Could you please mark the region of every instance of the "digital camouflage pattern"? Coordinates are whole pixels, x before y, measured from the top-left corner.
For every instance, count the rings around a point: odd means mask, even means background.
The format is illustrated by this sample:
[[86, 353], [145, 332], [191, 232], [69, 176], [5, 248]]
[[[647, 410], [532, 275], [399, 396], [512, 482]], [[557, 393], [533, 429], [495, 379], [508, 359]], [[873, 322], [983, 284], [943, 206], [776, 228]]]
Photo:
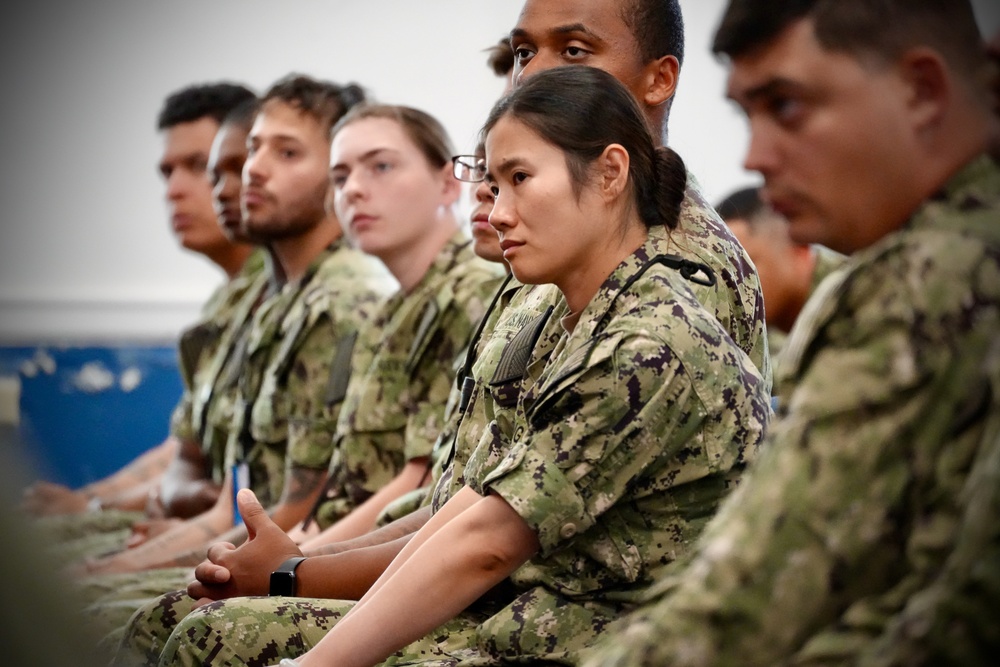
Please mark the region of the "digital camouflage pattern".
[[329, 466], [329, 480], [315, 517], [322, 529], [337, 521], [395, 477], [407, 461], [429, 457], [443, 425], [446, 407], [455, 378], [456, 361], [462, 355], [504, 273], [501, 266], [476, 257], [466, 234], [456, 234], [445, 246], [416, 287], [408, 294], [397, 293], [386, 303], [376, 321], [376, 328], [362, 333], [363, 342], [351, 363], [354, 369], [338, 426], [334, 454]]
[[301, 281], [285, 284], [279, 293], [257, 308], [240, 366], [234, 424], [230, 430], [226, 453], [226, 466], [243, 459], [250, 469], [250, 485], [265, 508], [279, 501], [288, 472], [295, 467], [325, 471], [332, 455], [334, 429], [343, 398], [335, 389], [346, 382], [349, 366], [335, 364], [337, 347], [353, 339], [396, 285], [380, 261], [353, 249], [342, 236], [313, 261]]
[[[489, 454], [494, 463], [505, 455], [512, 437], [513, 408], [519, 394], [530, 387], [562, 334], [559, 322], [565, 311], [555, 312], [545, 323], [534, 345], [530, 360], [522, 375], [506, 373], [504, 378], [496, 376], [496, 370], [507, 344], [528, 322], [540, 317], [547, 307], [563, 303], [558, 289], [551, 285], [524, 286], [513, 278], [497, 308], [487, 316], [496, 323], [486, 327], [472, 374], [476, 382], [468, 407], [459, 417], [458, 437], [445, 445], [437, 477], [446, 481], [436, 483], [430, 502], [437, 510], [464, 485], [463, 469], [473, 448], [480, 444], [481, 455]], [[700, 303], [711, 313], [760, 370], [766, 392], [771, 392], [771, 370], [762, 297], [756, 272], [742, 247], [702, 194], [694, 176], [688, 173], [688, 188], [681, 208], [678, 227], [671, 232], [662, 227], [651, 228], [649, 238], [656, 252], [672, 254], [708, 266], [717, 277], [714, 286], [688, 281], [687, 285]]]
[[[487, 661], [568, 660], [638, 599], [664, 566], [683, 554], [732, 485], [740, 469], [752, 458], [770, 417], [769, 396], [757, 369], [710, 312], [701, 306], [677, 270], [648, 261], [657, 255], [658, 240], [651, 239], [612, 273], [582, 314], [572, 333], [562, 335], [532, 386], [523, 392], [515, 408], [512, 444], [498, 463], [489, 444], [477, 446], [465, 468], [466, 483], [480, 494], [497, 493], [536, 531], [541, 552], [510, 576], [511, 594], [491, 598], [489, 619], [465, 618], [464, 626], [449, 633], [447, 644], [464, 647], [451, 657]], [[398, 663], [419, 662], [441, 649], [439, 630], [401, 651]]]
[[[352, 376], [346, 386], [340, 427], [346, 430], [336, 436], [336, 453], [329, 464], [333, 483], [328, 486], [324, 501], [318, 505], [317, 520], [325, 527], [348, 512], [394, 477], [407, 459], [429, 455], [440, 429], [454, 376], [455, 359], [462, 356], [490, 298], [505, 274], [501, 266], [476, 257], [466, 236], [456, 235], [443, 249], [422, 280], [408, 296], [398, 293], [386, 299], [368, 327], [361, 331], [351, 360]], [[141, 613], [130, 622], [129, 638], [122, 647], [121, 655], [149, 654], [155, 637], [168, 635], [171, 627], [163, 628], [164, 618], [176, 623], [184, 616]]]
[[670, 232], [661, 226], [650, 229], [650, 237], [658, 239], [657, 252], [673, 254], [708, 266], [715, 274], [717, 281], [714, 286], [688, 284], [701, 304], [714, 315], [735, 342], [750, 358], [759, 370], [767, 391], [771, 392], [772, 374], [768, 349], [763, 295], [756, 270], [746, 251], [705, 197], [695, 176], [688, 171], [686, 194], [680, 211], [678, 228]]
[[[965, 650], [995, 661], [997, 592], [996, 514], [984, 521], [972, 512], [996, 511], [996, 484], [977, 482], [969, 469], [992, 464], [984, 446], [994, 446], [988, 421], [1000, 383], [1000, 167], [984, 156], [966, 166], [902, 228], [852, 256], [845, 271], [824, 282], [793, 329], [779, 374], [779, 389], [790, 389], [756, 464], [701, 537], [689, 565], [660, 580], [642, 610], [620, 621], [588, 665], [695, 665], [854, 664], [876, 652], [882, 635], [889, 634], [887, 651], [909, 664], [908, 642], [930, 644], [935, 656], [962, 656]], [[989, 559], [963, 572], [960, 563], [971, 555]], [[899, 623], [916, 637], [894, 633]], [[967, 495], [985, 487], [987, 498]], [[989, 631], [976, 637], [968, 632], [985, 627]], [[931, 660], [927, 664], [971, 664]]]
[[184, 387], [182, 398], [172, 414], [170, 433], [182, 441], [199, 441], [201, 429], [196, 406], [215, 383], [219, 374], [214, 361], [231, 340], [234, 323], [246, 320], [245, 305], [247, 295], [259, 291], [262, 278], [271, 274], [266, 250], [256, 248], [250, 255], [237, 275], [217, 290], [203, 308], [201, 321], [181, 334], [179, 346], [179, 368]]
[[[506, 451], [513, 432], [513, 404], [510, 397], [523, 391], [533, 382], [528, 375], [522, 378], [500, 378], [494, 387], [489, 387], [507, 343], [529, 322], [539, 317], [550, 304], [561, 309], [547, 320], [533, 350], [531, 371], [537, 376], [562, 334], [559, 317], [564, 314], [560, 292], [551, 286], [524, 286], [512, 278], [497, 303], [487, 316], [472, 372], [475, 383], [470, 404], [463, 413], [457, 412], [457, 438], [440, 440], [436, 454], [434, 502], [442, 504], [464, 484], [461, 472], [468, 457], [481, 440], [490, 439], [493, 449], [482, 449], [498, 461]], [[730, 278], [717, 281], [715, 286], [685, 283], [762, 370], [764, 393], [770, 389], [770, 367], [767, 359], [766, 336], [759, 282], [745, 253], [691, 180], [682, 208], [680, 225], [686, 236], [680, 236], [677, 230], [669, 240], [664, 230], [653, 230], [651, 240], [658, 252], [667, 252], [709, 265], [719, 275], [724, 273]], [[270, 644], [293, 647], [300, 644], [299, 629], [287, 623], [273, 622], [258, 632], [258, 641], [232, 650], [249, 657]], [[234, 625], [230, 615], [240, 609], [233, 600], [216, 614], [197, 616], [200, 632], [212, 635], [224, 644]], [[259, 614], [266, 615], [267, 601], [248, 601]], [[493, 393], [506, 393], [502, 406], [494, 402]], [[710, 246], [691, 254], [690, 247], [703, 242]], [[285, 657], [294, 657], [299, 652], [291, 651]], [[312, 601], [313, 607], [319, 607], [320, 601]], [[424, 503], [433, 501], [429, 495]]]
[[[182, 396], [171, 416], [170, 433], [179, 438], [198, 440], [198, 430], [193, 424], [193, 406], [204, 385], [209, 382], [208, 375], [212, 360], [226, 344], [227, 333], [238, 316], [240, 305], [247, 293], [254, 289], [264, 271], [263, 251], [255, 251], [250, 255], [237, 275], [216, 289], [202, 308], [199, 322], [182, 333], [178, 346], [178, 366], [184, 387]], [[143, 518], [145, 513], [110, 509], [91, 513], [38, 518], [37, 525], [49, 541], [56, 545], [54, 554], [60, 561], [69, 563], [79, 559], [100, 555], [121, 548], [134, 522]]]
[[[254, 310], [246, 336], [225, 364], [236, 373], [234, 379], [223, 379], [223, 386], [236, 386], [234, 423], [230, 426], [225, 465], [244, 457], [250, 470], [250, 486], [267, 507], [279, 501], [287, 473], [293, 466], [326, 470], [332, 451], [333, 426], [341, 403], [328, 397], [328, 389], [342, 380], [337, 374], [347, 372], [332, 365], [334, 351], [341, 340], [351, 337], [396, 284], [380, 262], [354, 249], [341, 238], [323, 251], [310, 265], [301, 281], [286, 284]], [[179, 576], [150, 574], [150, 570], [127, 574], [94, 575], [87, 583], [88, 590], [101, 592], [100, 598], [89, 596], [88, 616], [101, 622], [99, 630], [107, 634], [127, 623], [131, 615], [145, 599], [185, 586], [190, 579], [190, 568]], [[144, 596], [130, 593], [124, 600], [105, 594], [100, 583], [107, 576], [107, 589], [153, 591]], [[162, 584], [148, 584], [157, 577]]]

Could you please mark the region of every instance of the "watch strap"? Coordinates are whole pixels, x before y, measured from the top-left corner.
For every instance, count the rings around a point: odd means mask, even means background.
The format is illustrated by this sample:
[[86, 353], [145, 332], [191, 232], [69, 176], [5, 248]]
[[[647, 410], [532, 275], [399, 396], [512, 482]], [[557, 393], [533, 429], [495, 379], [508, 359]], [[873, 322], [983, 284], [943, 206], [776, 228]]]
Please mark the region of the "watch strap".
[[304, 555], [287, 559], [275, 570], [270, 574], [269, 596], [295, 596], [297, 593], [297, 582], [295, 572], [297, 568], [306, 558]]

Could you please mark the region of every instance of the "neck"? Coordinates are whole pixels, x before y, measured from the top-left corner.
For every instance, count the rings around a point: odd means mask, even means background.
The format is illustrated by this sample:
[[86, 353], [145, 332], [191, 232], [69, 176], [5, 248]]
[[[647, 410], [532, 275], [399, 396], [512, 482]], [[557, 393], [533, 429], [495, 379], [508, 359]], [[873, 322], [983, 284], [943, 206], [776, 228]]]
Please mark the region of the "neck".
[[647, 240], [647, 230], [637, 218], [629, 226], [624, 236], [607, 239], [606, 243], [589, 254], [588, 261], [578, 263], [578, 268], [567, 275], [561, 277], [556, 284], [566, 300], [570, 313], [562, 322], [567, 331], [573, 330], [582, 312], [594, 297], [602, 285], [620, 264]]
[[287, 282], [296, 282], [302, 279], [312, 262], [332, 243], [342, 236], [342, 230], [336, 218], [332, 216], [326, 216], [320, 223], [300, 236], [277, 240], [270, 244], [271, 253], [279, 266]]
[[222, 249], [212, 252], [206, 253], [207, 257], [224, 271], [228, 280], [234, 279], [244, 265], [247, 259], [254, 249], [253, 245], [242, 243], [228, 243]]
[[413, 245], [379, 256], [379, 258], [396, 279], [404, 293], [409, 293], [417, 286], [429, 269], [438, 255], [459, 228], [457, 220], [449, 213], [446, 217], [435, 220], [435, 224]]

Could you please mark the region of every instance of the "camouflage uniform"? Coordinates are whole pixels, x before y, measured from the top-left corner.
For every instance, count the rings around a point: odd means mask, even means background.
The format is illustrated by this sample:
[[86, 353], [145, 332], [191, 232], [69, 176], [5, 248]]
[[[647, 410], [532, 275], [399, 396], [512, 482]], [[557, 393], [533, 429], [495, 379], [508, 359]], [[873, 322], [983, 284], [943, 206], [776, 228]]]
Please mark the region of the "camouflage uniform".
[[[408, 294], [398, 293], [386, 300], [370, 327], [362, 331], [351, 362], [354, 371], [346, 390], [330, 467], [331, 482], [318, 505], [317, 518], [324, 527], [347, 513], [399, 473], [406, 460], [429, 456], [442, 424], [445, 407], [454, 378], [455, 359], [463, 356], [465, 348], [504, 272], [501, 266], [476, 257], [467, 236], [457, 234], [442, 250], [419, 284]], [[119, 656], [120, 664], [128, 664], [137, 654], [153, 660], [173, 625], [193, 609], [193, 601], [182, 594], [166, 596], [144, 607], [131, 622]], [[273, 605], [274, 601], [264, 597], [263, 602]]]
[[[396, 284], [379, 261], [354, 249], [342, 238], [323, 251], [311, 264], [302, 280], [287, 284], [256, 308], [246, 337], [242, 338], [221, 372], [223, 386], [236, 385], [236, 395], [214, 414], [228, 413], [234, 420], [228, 430], [225, 465], [245, 459], [250, 471], [250, 485], [266, 508], [279, 501], [287, 473], [294, 467], [326, 470], [331, 458], [333, 431], [343, 397], [336, 389], [346, 383], [347, 368], [333, 363], [339, 345], [353, 341], [354, 334]], [[101, 593], [86, 610], [108, 632], [122, 629], [132, 612], [151, 597], [186, 586], [192, 568], [168, 568], [153, 575], [144, 570], [130, 575], [97, 575], [83, 581], [92, 594]]]
[[[1000, 348], [1000, 168], [986, 157], [967, 165], [902, 228], [852, 256], [845, 270], [824, 282], [794, 326], [779, 374], [779, 386], [791, 389], [753, 469], [706, 530], [689, 566], [662, 580], [642, 611], [624, 620], [589, 665], [696, 665], [855, 664], [902, 613], [904, 628], [937, 632], [927, 636], [896, 635], [896, 641], [938, 642], [939, 655], [959, 656], [976, 647], [970, 628], [988, 628], [994, 643], [988, 659], [995, 660], [997, 589], [996, 513], [986, 523], [972, 515], [962, 524], [963, 505], [996, 510], [996, 481], [984, 485], [991, 498], [964, 498], [963, 489], [985, 488], [981, 481], [970, 487], [969, 470], [992, 456], [977, 450], [993, 444], [987, 420], [995, 406]], [[939, 577], [973, 586], [946, 591], [944, 607], [933, 609]], [[985, 560], [969, 571], [957, 571], [948, 558], [964, 559], [981, 547]], [[955, 614], [965, 625], [938, 626], [934, 613]], [[911, 627], [904, 620], [930, 610], [930, 616]]]
[[[564, 331], [558, 321], [565, 312], [561, 294], [553, 286], [525, 286], [510, 277], [482, 325], [483, 335], [474, 352], [474, 365], [464, 371], [474, 382], [468, 405], [459, 411], [436, 445], [433, 494], [423, 502], [439, 507], [464, 485], [464, 464], [481, 439], [490, 441], [480, 451], [491, 452], [495, 462], [503, 456], [513, 435], [513, 408], [520, 393], [532, 385]], [[757, 276], [743, 249], [700, 192], [692, 177], [682, 206], [679, 228], [671, 233], [662, 228], [651, 229], [650, 238], [657, 252], [671, 253], [709, 266], [717, 278], [716, 284], [684, 283], [761, 370], [765, 392], [770, 390], [771, 379], [762, 300]], [[217, 664], [231, 664], [220, 656], [231, 655], [234, 664], [240, 664], [238, 656], [270, 655], [271, 646], [287, 647], [278, 657], [293, 657], [304, 652], [296, 648], [317, 642], [351, 604], [328, 600], [301, 600], [302, 608], [296, 606], [297, 601], [245, 598], [211, 605], [184, 624], [190, 636], [203, 636], [219, 650]], [[507, 345], [526, 324], [539, 318], [550, 305], [556, 310], [544, 323], [534, 344], [531, 367], [506, 365], [506, 373], [496, 373]], [[274, 623], [277, 610], [287, 622]], [[450, 429], [457, 434], [452, 438], [447, 437]], [[241, 621], [250, 623], [243, 632]]]
[[352, 363], [357, 377], [349, 384], [338, 428], [328, 485], [315, 514], [321, 529], [330, 526], [396, 476], [408, 460], [430, 457], [444, 422], [446, 405], [454, 380], [456, 359], [460, 359], [493, 293], [504, 276], [502, 266], [477, 258], [466, 235], [457, 233], [444, 247], [421, 280], [409, 294], [398, 293], [387, 302], [367, 340]]
[[[185, 330], [180, 337], [178, 365], [184, 388], [182, 396], [171, 416], [170, 434], [180, 439], [198, 440], [192, 417], [193, 399], [208, 381], [206, 374], [212, 360], [225, 346], [226, 335], [235, 320], [239, 318], [240, 305], [247, 293], [253, 291], [261, 278], [265, 262], [263, 251], [255, 251], [249, 256], [238, 274], [216, 289], [202, 308], [199, 323]], [[110, 509], [92, 513], [47, 517], [38, 520], [39, 527], [51, 542], [56, 543], [55, 556], [66, 563], [82, 558], [96, 556], [121, 549], [133, 523], [146, 517], [143, 511], [126, 511]]]
[[[810, 287], [810, 295], [816, 291], [825, 278], [843, 266], [847, 260], [846, 256], [820, 245], [814, 245], [815, 261]], [[772, 368], [776, 369], [781, 357], [780, 353], [787, 339], [788, 333], [773, 327], [768, 327], [768, 345], [772, 363]]]
[[[487, 438], [474, 450], [465, 468], [465, 482], [480, 494], [497, 493], [533, 528], [541, 544], [540, 552], [510, 576], [509, 594], [492, 595], [442, 629], [400, 651], [390, 662], [404, 664], [433, 659], [476, 660], [488, 663], [533, 660], [569, 660], [613, 619], [630, 607], [663, 567], [684, 552], [729, 489], [733, 473], [753, 453], [770, 417], [769, 398], [757, 368], [732, 340], [711, 313], [701, 306], [677, 270], [646, 261], [658, 253], [659, 239], [652, 240], [627, 259], [609, 277], [582, 314], [573, 332], [561, 336], [545, 362], [532, 357], [527, 367], [542, 366], [534, 383], [522, 393], [514, 409], [512, 443], [500, 457]], [[543, 323], [536, 320], [523, 327], [509, 346], [527, 350]]]

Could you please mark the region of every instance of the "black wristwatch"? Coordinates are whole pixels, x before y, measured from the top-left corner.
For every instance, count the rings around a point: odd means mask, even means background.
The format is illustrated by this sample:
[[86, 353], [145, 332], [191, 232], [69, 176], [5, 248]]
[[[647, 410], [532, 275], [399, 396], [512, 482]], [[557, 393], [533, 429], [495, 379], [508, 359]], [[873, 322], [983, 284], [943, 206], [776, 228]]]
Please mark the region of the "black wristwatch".
[[307, 558], [303, 556], [291, 558], [282, 563], [277, 569], [272, 572], [270, 576], [269, 596], [295, 596], [297, 593], [297, 581], [295, 573], [297, 567]]

